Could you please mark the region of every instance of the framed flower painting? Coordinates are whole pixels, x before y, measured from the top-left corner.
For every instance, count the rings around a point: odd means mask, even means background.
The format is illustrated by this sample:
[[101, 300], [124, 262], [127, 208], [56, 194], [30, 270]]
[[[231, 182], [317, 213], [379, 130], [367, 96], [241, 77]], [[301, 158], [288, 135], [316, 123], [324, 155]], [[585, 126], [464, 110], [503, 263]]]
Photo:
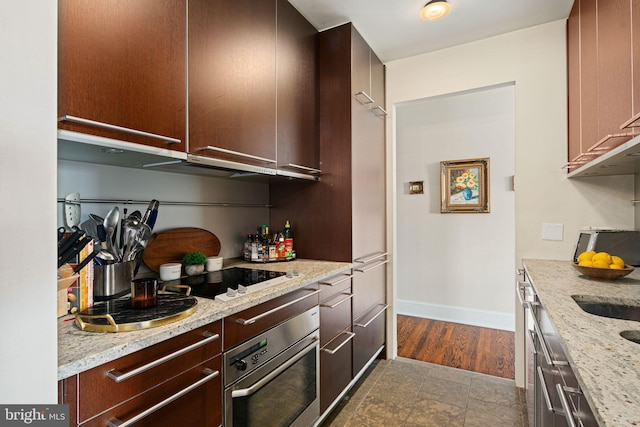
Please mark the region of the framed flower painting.
[[489, 198], [489, 158], [474, 159], [447, 161], [440, 161], [441, 177], [441, 213], [490, 213]]

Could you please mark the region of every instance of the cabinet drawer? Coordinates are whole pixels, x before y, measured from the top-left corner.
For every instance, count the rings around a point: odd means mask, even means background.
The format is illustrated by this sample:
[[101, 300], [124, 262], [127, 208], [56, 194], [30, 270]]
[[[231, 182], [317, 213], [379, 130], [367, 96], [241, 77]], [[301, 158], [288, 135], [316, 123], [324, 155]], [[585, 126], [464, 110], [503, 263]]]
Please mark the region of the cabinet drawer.
[[319, 288], [321, 292], [319, 298], [321, 303], [322, 302], [341, 292], [345, 292], [346, 288], [347, 289], [351, 290], [353, 274], [349, 272], [350, 273], [339, 274], [341, 275], [332, 276], [326, 279], [319, 282]]
[[360, 371], [374, 355], [379, 348], [385, 344], [386, 305], [378, 305], [353, 322], [353, 331], [356, 335], [353, 339], [353, 372], [356, 376]]
[[[172, 378], [221, 353], [221, 321], [188, 332], [171, 339], [84, 372], [78, 375], [78, 395], [82, 397], [78, 401], [78, 415], [80, 422], [88, 419], [122, 402], [161, 384]], [[175, 353], [193, 345], [194, 348], [182, 354]], [[142, 371], [136, 373], [137, 368]]]
[[354, 269], [353, 286], [354, 299], [353, 297], [353, 313], [354, 319], [362, 315], [371, 309], [374, 305], [385, 302], [386, 298], [386, 260], [379, 259]]
[[217, 356], [128, 401], [83, 424], [88, 427], [102, 427], [110, 425], [120, 425], [117, 421], [126, 422], [139, 417], [139, 421], [134, 423], [135, 427], [177, 426], [186, 427], [216, 427], [222, 424], [222, 415], [221, 356]]
[[336, 294], [320, 303], [320, 347], [324, 346], [326, 343], [332, 340], [343, 330], [351, 326], [352, 320], [351, 300], [353, 296], [350, 286], [341, 293]]
[[347, 386], [353, 377], [351, 368], [352, 358], [352, 340], [354, 335], [351, 333], [349, 328], [321, 348], [320, 355], [320, 412], [323, 413], [335, 400], [338, 396]]
[[318, 297], [319, 291], [317, 282], [306, 287], [250, 308], [224, 318], [224, 350], [228, 350], [241, 343], [292, 317], [318, 305]]

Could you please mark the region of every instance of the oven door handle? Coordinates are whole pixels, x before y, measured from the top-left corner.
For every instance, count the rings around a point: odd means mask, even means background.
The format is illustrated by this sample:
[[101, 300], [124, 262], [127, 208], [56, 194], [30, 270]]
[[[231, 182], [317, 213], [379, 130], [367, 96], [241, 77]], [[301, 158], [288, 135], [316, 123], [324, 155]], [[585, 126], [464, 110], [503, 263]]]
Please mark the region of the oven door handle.
[[258, 320], [268, 316], [274, 313], [283, 309], [299, 302], [305, 299], [318, 294], [322, 291], [316, 290], [311, 293], [281, 305], [270, 310], [253, 317], [249, 319], [245, 319], [239, 318], [235, 319], [235, 322], [245, 326], [255, 323]]
[[314, 341], [290, 359], [285, 362], [277, 368], [261, 379], [250, 387], [245, 389], [233, 390], [231, 396], [232, 398], [249, 396], [253, 394], [281, 373], [290, 367], [311, 351], [318, 348], [318, 336], [314, 336], [310, 339]]

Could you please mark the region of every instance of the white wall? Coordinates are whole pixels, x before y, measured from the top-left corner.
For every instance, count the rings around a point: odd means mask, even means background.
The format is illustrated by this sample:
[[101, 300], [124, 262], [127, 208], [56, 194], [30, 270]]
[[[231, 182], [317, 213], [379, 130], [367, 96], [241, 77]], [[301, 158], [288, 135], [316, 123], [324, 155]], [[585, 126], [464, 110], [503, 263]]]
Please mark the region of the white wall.
[[0, 335], [2, 339], [0, 355], [0, 404], [52, 404], [57, 402], [56, 260], [55, 227], [56, 122], [57, 30], [57, 1], [22, 0], [2, 3], [3, 9], [0, 18], [0, 146], [2, 153], [0, 160], [0, 266], [2, 290], [0, 301]]
[[[514, 116], [515, 86], [506, 85], [395, 105], [396, 135], [397, 279], [397, 312], [402, 314], [506, 330], [515, 330], [514, 306], [512, 299], [513, 275], [513, 255], [515, 251], [515, 216], [514, 193], [510, 184], [514, 171]], [[490, 214], [440, 214], [440, 161], [479, 158], [490, 158], [489, 179]], [[409, 181], [425, 181], [425, 194], [409, 194]]]
[[[568, 180], [563, 166], [566, 162], [567, 121], [566, 112], [566, 22], [562, 20], [422, 55], [386, 63], [386, 91], [387, 108], [392, 114], [387, 131], [388, 153], [388, 165], [391, 175], [388, 186], [390, 202], [389, 215], [390, 221], [389, 238], [392, 256], [397, 252], [395, 240], [395, 209], [392, 204], [395, 197], [395, 149], [396, 143], [395, 106], [405, 102], [501, 84], [515, 81], [515, 167], [516, 247], [511, 266], [513, 272], [525, 257], [569, 260], [572, 254], [571, 250], [578, 230], [585, 226], [600, 225], [627, 228], [634, 226], [633, 197], [633, 177], [588, 178], [582, 181]], [[564, 224], [564, 239], [560, 241], [541, 240], [541, 229], [544, 222]], [[522, 341], [516, 347], [517, 383], [522, 384]], [[522, 327], [520, 310], [516, 307], [516, 331]], [[392, 264], [391, 281], [397, 281], [397, 266]], [[395, 317], [390, 309], [390, 320], [395, 322]], [[515, 297], [512, 289], [511, 297], [515, 306]]]
[[[269, 209], [265, 207], [208, 207], [169, 205], [162, 202], [223, 202], [244, 204], [269, 205], [268, 184], [229, 180], [216, 178], [83, 163], [59, 160], [58, 165], [58, 198], [64, 198], [68, 193], [79, 192], [82, 199], [132, 200], [145, 201], [156, 199], [160, 201], [158, 217], [154, 230], [156, 232], [178, 227], [193, 227], [202, 228], [215, 234], [221, 242], [221, 250], [220, 255], [226, 258], [242, 256], [243, 244], [248, 232], [255, 232], [257, 226], [269, 223]], [[103, 217], [116, 204], [99, 204], [83, 203], [81, 207], [82, 222], [92, 213]], [[148, 204], [118, 204], [120, 212], [126, 207], [129, 213], [138, 210], [144, 213]], [[63, 206], [61, 202], [58, 206], [58, 225], [64, 225]]]

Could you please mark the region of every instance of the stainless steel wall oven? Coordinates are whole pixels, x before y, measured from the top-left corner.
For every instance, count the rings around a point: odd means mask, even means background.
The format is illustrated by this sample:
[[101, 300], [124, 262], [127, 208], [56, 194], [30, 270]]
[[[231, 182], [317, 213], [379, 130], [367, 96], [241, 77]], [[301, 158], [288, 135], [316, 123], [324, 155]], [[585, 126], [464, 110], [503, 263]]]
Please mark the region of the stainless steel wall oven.
[[229, 350], [223, 354], [224, 374], [224, 423], [225, 427], [302, 426], [307, 427], [313, 424], [319, 416], [319, 308], [314, 307]]

